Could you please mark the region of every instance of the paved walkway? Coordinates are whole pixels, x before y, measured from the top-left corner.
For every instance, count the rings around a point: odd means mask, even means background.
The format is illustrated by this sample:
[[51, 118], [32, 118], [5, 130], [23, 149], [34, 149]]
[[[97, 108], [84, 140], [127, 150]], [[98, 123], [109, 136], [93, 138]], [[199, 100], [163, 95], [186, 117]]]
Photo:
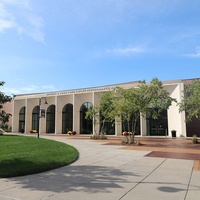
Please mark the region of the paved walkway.
[[152, 152], [146, 149], [146, 150], [123, 149], [122, 146], [111, 143], [106, 145], [105, 141], [99, 142], [91, 140], [77, 139], [70, 139], [69, 137], [49, 136], [40, 136], [64, 142], [74, 146], [80, 151], [80, 157], [76, 162], [68, 166], [43, 173], [21, 177], [4, 179], [0, 179], [0, 200], [75, 200], [79, 199], [84, 200], [146, 200], [195, 200], [199, 200], [200, 196], [200, 171], [193, 170], [194, 161], [186, 159], [177, 159], [161, 157], [155, 157], [145, 156]]

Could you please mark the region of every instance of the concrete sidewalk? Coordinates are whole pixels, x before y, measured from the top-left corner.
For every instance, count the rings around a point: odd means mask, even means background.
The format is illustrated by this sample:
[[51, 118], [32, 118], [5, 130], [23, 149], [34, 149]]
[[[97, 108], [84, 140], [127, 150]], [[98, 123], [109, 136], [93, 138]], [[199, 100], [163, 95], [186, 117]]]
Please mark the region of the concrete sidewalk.
[[200, 171], [193, 171], [193, 165], [194, 161], [190, 160], [173, 159], [145, 157], [150, 151], [123, 150], [120, 146], [112, 145], [102, 145], [106, 142], [97, 142], [92, 140], [70, 139], [66, 137], [46, 136], [40, 136], [42, 137], [67, 143], [77, 148], [80, 153], [79, 159], [71, 165], [43, 173], [21, 177], [5, 179], [0, 179], [0, 200], [75, 200], [79, 199], [84, 200], [146, 200], [175, 200], [199, 200], [200, 196]]

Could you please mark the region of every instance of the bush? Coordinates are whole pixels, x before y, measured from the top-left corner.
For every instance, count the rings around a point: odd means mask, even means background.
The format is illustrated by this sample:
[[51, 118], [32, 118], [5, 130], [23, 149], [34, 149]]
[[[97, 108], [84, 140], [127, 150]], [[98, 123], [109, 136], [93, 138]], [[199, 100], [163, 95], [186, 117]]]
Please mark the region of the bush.
[[92, 134], [90, 138], [96, 140], [100, 139], [103, 140], [107, 139], [106, 135], [105, 134], [101, 134], [99, 135], [95, 133], [93, 134]]
[[198, 143], [198, 139], [196, 135], [193, 135], [193, 136], [192, 140], [193, 144], [197, 144]]
[[131, 138], [127, 137], [126, 137], [123, 139], [122, 140], [121, 144], [125, 144], [129, 145], [134, 144], [132, 136]]
[[37, 133], [37, 130], [30, 130], [30, 133]]
[[100, 139], [105, 140], [103, 139], [107, 139], [106, 135], [105, 134], [101, 134], [100, 137]]
[[93, 134], [92, 134], [90, 138], [96, 140], [98, 139], [98, 135], [95, 133]]
[[76, 131], [68, 131], [67, 134], [71, 135], [75, 135], [76, 133]]

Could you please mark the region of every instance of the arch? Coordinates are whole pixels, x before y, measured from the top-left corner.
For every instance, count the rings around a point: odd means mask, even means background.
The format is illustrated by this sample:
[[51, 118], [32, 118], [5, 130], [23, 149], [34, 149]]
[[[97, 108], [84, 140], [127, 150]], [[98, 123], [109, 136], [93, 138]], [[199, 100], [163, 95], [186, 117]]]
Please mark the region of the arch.
[[35, 106], [32, 112], [32, 130], [36, 130], [39, 131], [39, 106]]
[[91, 134], [93, 131], [93, 121], [89, 119], [85, 119], [86, 113], [88, 110], [89, 109], [92, 107], [92, 103], [88, 102], [86, 102], [83, 104], [82, 105], [80, 109], [80, 134]]
[[66, 104], [63, 108], [62, 113], [62, 133], [65, 134], [69, 131], [73, 131], [73, 105], [69, 103], [70, 104]]
[[50, 105], [47, 110], [46, 117], [46, 133], [55, 133], [55, 105]]
[[22, 133], [26, 132], [25, 131], [25, 117], [26, 113], [25, 115], [26, 109], [25, 105], [24, 107], [21, 108], [19, 114], [19, 127], [18, 131]]

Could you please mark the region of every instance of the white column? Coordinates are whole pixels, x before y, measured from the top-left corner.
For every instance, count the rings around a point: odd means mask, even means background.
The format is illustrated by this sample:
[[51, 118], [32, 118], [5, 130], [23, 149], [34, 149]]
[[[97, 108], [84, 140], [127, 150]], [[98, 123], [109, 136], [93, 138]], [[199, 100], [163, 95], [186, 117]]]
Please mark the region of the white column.
[[147, 134], [147, 128], [146, 121], [146, 117], [143, 117], [141, 114], [140, 116], [140, 132], [141, 136], [146, 136]]
[[[169, 107], [168, 112], [168, 135], [172, 137], [171, 130], [176, 130], [176, 135], [179, 136], [182, 134], [182, 135], [186, 136], [186, 129], [185, 116], [185, 112], [179, 112], [179, 106], [177, 106], [177, 103], [173, 102], [171, 106]], [[171, 95], [171, 97], [176, 98], [178, 103], [179, 102], [182, 100], [182, 95], [183, 87], [184, 87], [183, 83], [179, 83], [174, 89]]]

